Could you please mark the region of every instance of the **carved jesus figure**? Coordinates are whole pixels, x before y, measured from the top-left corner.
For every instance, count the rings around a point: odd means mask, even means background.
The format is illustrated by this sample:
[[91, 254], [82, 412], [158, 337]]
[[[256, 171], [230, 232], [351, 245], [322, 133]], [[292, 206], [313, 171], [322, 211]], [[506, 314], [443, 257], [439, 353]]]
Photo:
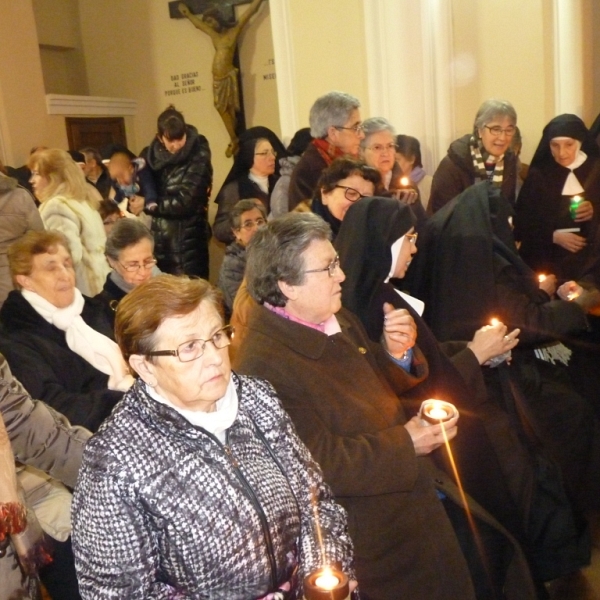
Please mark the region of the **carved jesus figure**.
[[252, 16], [257, 12], [262, 0], [253, 0], [246, 11], [239, 19], [235, 25], [231, 27], [226, 23], [220, 11], [217, 7], [207, 9], [201, 16], [194, 15], [183, 1], [178, 6], [180, 13], [184, 16], [198, 29], [209, 35], [212, 41], [215, 51], [212, 67], [214, 104], [224, 123], [231, 141], [225, 155], [229, 157], [237, 152], [238, 142], [236, 131], [237, 113], [240, 109], [240, 100], [237, 75], [239, 70], [233, 66], [233, 60], [238, 38], [241, 32]]

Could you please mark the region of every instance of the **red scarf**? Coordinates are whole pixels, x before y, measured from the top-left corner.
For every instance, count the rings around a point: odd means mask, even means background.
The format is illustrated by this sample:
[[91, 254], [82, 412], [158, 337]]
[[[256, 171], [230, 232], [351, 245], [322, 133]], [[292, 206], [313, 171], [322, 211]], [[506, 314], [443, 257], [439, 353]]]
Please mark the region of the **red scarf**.
[[339, 147], [335, 146], [325, 139], [313, 139], [311, 143], [315, 146], [321, 156], [325, 161], [328, 166], [332, 163], [334, 159], [341, 157], [346, 156], [345, 154]]

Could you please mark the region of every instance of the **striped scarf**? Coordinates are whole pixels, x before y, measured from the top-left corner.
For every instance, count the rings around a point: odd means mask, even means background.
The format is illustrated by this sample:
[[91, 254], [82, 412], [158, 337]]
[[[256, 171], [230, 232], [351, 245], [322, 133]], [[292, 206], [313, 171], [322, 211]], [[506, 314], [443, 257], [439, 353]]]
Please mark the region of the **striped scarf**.
[[504, 155], [497, 157], [491, 156], [484, 148], [479, 136], [472, 135], [470, 139], [470, 149], [475, 171], [482, 180], [488, 180], [494, 187], [501, 187], [503, 181], [504, 159]]

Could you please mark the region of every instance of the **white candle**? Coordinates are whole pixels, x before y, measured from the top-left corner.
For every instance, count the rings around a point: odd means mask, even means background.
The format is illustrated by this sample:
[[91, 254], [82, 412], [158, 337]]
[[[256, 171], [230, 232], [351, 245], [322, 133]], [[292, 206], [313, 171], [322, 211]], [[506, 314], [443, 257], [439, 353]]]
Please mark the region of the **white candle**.
[[439, 420], [443, 420], [447, 418], [449, 416], [448, 415], [447, 411], [442, 408], [437, 406], [434, 406], [428, 410], [427, 413], [431, 418]]
[[321, 575], [317, 577], [315, 581], [315, 585], [320, 588], [327, 590], [331, 590], [335, 588], [339, 584], [340, 580], [332, 573], [326, 569]]

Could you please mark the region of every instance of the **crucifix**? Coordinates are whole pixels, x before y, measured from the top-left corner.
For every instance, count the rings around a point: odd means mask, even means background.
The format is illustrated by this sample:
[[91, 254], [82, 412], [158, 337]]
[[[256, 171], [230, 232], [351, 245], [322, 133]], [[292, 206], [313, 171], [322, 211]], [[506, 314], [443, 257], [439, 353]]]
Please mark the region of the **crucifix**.
[[[230, 157], [236, 153], [238, 148], [238, 140], [236, 128], [237, 116], [241, 109], [240, 94], [238, 79], [238, 70], [234, 65], [234, 61], [239, 35], [250, 19], [258, 10], [262, 0], [224, 0], [218, 4], [204, 0], [186, 0], [186, 2], [169, 2], [170, 16], [174, 18], [187, 18], [196, 28], [205, 33], [211, 38], [215, 51], [212, 67], [214, 105], [222, 119], [231, 140], [226, 151], [226, 156]], [[235, 5], [251, 4], [236, 23], [235, 14]]]

